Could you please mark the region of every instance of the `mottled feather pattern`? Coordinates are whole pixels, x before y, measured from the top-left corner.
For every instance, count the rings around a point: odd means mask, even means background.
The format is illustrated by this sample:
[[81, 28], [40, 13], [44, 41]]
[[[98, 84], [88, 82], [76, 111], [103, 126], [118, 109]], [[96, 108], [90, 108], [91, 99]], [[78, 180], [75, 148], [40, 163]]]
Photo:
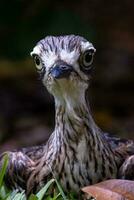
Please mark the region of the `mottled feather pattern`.
[[[55, 128], [46, 145], [42, 145], [37, 147], [24, 148], [21, 150], [12, 152], [8, 152], [9, 158], [9, 163], [5, 178], [7, 185], [13, 188], [25, 189], [28, 195], [32, 192], [34, 193], [42, 187], [53, 176], [57, 178], [65, 191], [74, 191], [78, 193], [81, 187], [99, 182], [111, 178], [129, 178], [134, 179], [132, 171], [134, 166], [134, 145], [133, 141], [112, 137], [108, 134], [104, 134], [98, 127], [93, 120], [86, 96], [91, 76], [90, 71], [86, 73], [81, 68], [79, 58], [86, 51], [96, 52], [92, 44], [82, 37], [73, 35], [68, 36], [49, 36], [37, 43], [31, 54], [37, 56], [42, 67], [41, 70], [42, 71], [41, 78], [43, 83], [54, 97], [55, 99]], [[60, 66], [62, 64], [72, 66], [72, 72], [65, 78], [57, 79], [52, 76], [51, 71], [56, 65]], [[1, 159], [0, 165], [2, 165], [2, 155], [0, 161]]]
[[53, 52], [55, 52], [57, 55], [60, 50], [66, 50], [70, 52], [74, 50], [75, 49], [79, 49], [80, 45], [80, 42], [85, 41], [87, 40], [82, 37], [73, 35], [69, 35], [65, 36], [61, 36], [57, 37], [52, 36], [48, 36], [44, 39], [40, 41], [39, 40], [39, 44], [38, 42], [37, 45], [41, 45], [41, 51], [42, 53], [50, 51]]

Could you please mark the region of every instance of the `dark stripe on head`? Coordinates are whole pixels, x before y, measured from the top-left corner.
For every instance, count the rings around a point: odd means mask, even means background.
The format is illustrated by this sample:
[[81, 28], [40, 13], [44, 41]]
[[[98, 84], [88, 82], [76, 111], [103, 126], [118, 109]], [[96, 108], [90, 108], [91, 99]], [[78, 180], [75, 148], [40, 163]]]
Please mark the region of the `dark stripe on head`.
[[41, 44], [44, 51], [44, 49], [47, 51], [49, 51], [50, 48], [50, 51], [54, 51], [55, 53], [59, 53], [57, 52], [62, 50], [60, 49], [65, 49], [69, 52], [73, 51], [75, 49], [79, 50], [81, 45], [81, 42], [87, 42], [87, 40], [80, 36], [71, 35], [68, 35], [64, 36], [56, 36], [58, 37], [52, 36], [48, 36], [37, 43], [37, 45]]

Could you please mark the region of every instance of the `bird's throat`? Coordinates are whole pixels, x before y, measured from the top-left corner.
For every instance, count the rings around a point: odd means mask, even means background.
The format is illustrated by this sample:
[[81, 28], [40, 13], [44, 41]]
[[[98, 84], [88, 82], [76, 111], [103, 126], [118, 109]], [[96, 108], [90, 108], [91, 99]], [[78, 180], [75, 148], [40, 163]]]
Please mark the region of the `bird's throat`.
[[95, 123], [91, 115], [90, 110], [88, 106], [88, 102], [86, 100], [85, 95], [81, 95], [76, 99], [66, 99], [66, 101], [60, 101], [56, 99], [55, 102], [56, 107], [55, 126], [55, 130], [54, 132], [64, 141], [68, 144], [72, 143], [76, 143], [78, 146], [78, 144], [83, 138], [87, 138], [85, 141], [88, 139], [91, 143], [91, 147], [92, 145], [94, 149], [95, 148], [94, 144], [98, 142], [100, 145], [100, 141], [102, 141], [100, 130]]
[[[91, 117], [89, 113], [87, 104], [86, 103], [85, 99], [82, 94], [81, 96], [80, 96], [76, 98], [71, 98], [67, 96], [63, 99], [60, 101], [56, 99], [55, 102], [56, 110], [56, 114], [55, 121], [56, 119], [56, 124], [55, 128], [57, 128], [63, 124], [64, 124], [65, 127], [63, 128], [67, 129], [70, 128], [70, 124], [71, 122], [75, 128], [77, 125], [77, 129], [81, 128]], [[72, 132], [71, 129], [70, 130], [70, 132]], [[64, 130], [63, 131], [64, 133]]]

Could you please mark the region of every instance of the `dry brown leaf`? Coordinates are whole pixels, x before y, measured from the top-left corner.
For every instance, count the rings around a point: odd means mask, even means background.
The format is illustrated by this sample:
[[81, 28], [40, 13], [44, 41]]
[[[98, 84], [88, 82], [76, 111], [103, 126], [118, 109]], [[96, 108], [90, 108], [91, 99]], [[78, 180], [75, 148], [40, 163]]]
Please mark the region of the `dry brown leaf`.
[[134, 181], [124, 180], [114, 179], [110, 179], [112, 180], [109, 180], [102, 182], [99, 183], [91, 186], [89, 186], [82, 188], [82, 191], [86, 193], [85, 196], [86, 198], [92, 196], [97, 200], [134, 200]]

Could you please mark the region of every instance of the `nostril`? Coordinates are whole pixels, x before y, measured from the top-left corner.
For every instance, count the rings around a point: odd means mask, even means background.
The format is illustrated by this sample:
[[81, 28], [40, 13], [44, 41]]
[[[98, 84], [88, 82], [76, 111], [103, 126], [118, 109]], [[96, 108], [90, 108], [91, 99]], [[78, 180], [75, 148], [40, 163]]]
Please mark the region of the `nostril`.
[[61, 69], [64, 70], [68, 70], [69, 68], [69, 67], [65, 65], [61, 65]]

